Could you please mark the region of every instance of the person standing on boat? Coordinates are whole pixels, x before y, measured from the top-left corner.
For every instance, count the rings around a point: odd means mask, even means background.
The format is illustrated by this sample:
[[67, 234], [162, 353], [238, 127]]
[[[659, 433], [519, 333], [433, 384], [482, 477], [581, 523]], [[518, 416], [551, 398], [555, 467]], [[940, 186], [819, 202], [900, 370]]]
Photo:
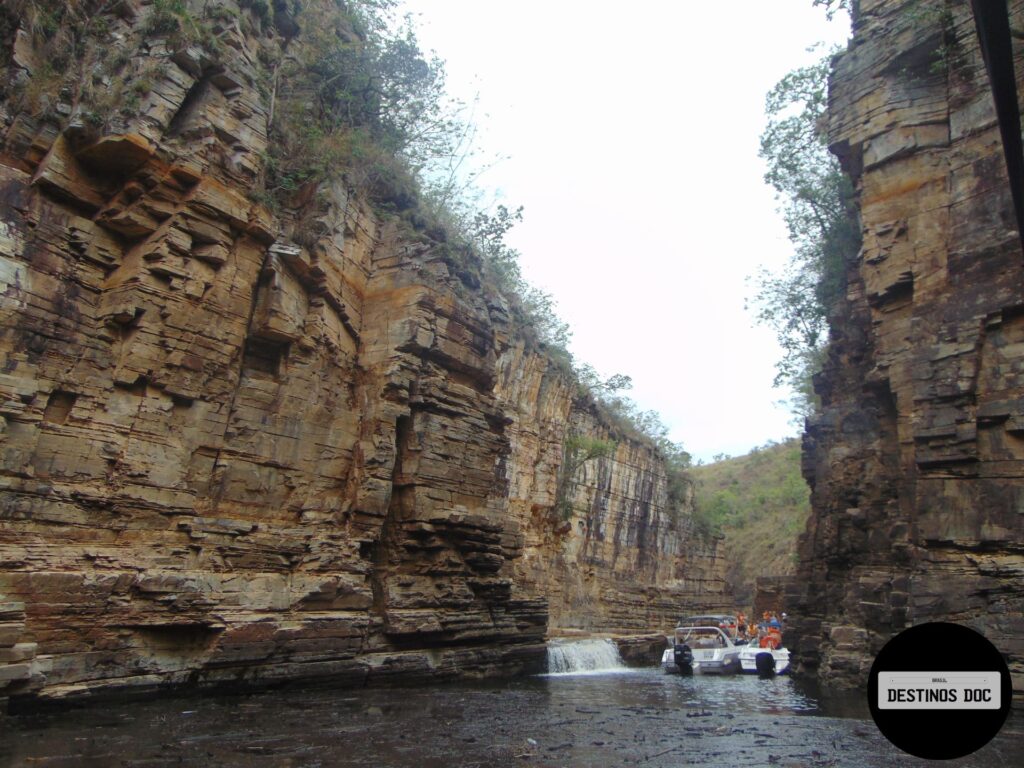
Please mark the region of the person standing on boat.
[[766, 635], [764, 639], [768, 641], [768, 647], [775, 648], [781, 647], [782, 643], [782, 626], [775, 614], [772, 613], [766, 627]]

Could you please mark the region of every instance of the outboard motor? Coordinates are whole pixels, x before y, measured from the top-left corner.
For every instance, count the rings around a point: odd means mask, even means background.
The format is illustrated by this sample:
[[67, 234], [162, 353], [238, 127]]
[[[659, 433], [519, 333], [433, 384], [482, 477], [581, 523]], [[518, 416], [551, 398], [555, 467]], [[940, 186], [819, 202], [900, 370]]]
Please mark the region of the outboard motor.
[[674, 660], [676, 665], [683, 674], [692, 674], [693, 655], [689, 645], [678, 643], [674, 645]]
[[758, 676], [762, 678], [769, 678], [775, 676], [776, 665], [774, 657], [772, 653], [766, 651], [757, 653], [755, 657], [755, 665]]

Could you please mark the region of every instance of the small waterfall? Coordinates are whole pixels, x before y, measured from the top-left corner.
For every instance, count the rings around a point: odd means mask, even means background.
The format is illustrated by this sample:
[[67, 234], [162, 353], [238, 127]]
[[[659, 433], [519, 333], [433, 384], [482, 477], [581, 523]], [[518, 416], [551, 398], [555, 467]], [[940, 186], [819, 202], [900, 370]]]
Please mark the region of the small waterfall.
[[606, 639], [588, 639], [576, 641], [552, 641], [547, 648], [547, 664], [548, 674], [567, 674], [608, 673], [626, 670], [614, 641]]

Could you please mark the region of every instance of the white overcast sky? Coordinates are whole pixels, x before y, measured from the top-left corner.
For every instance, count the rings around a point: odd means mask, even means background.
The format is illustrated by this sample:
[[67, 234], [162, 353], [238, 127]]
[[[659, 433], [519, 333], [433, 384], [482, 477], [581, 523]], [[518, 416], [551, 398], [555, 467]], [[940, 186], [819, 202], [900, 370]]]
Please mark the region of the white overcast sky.
[[487, 172], [480, 182], [511, 206], [524, 205], [524, 220], [508, 236], [531, 283], [551, 293], [573, 330], [572, 353], [604, 374], [625, 373], [633, 377], [632, 396], [642, 408], [660, 411], [674, 438], [705, 462], [717, 453], [739, 454], [767, 441], [795, 434], [788, 411], [775, 404], [788, 394], [771, 387], [778, 350], [771, 331], [754, 325], [743, 299], [753, 292], [746, 280], [760, 265], [781, 266], [791, 251], [772, 190], [763, 183], [764, 165], [757, 155], [766, 93], [787, 71], [816, 61], [825, 51], [807, 52], [814, 43], [845, 43], [849, 20], [828, 21], [811, 0], [637, 1], [625, 4], [575, 0], [406, 0], [405, 8], [415, 14], [421, 46], [446, 60], [450, 93], [469, 101], [479, 93], [480, 148], [486, 153], [512, 156]]

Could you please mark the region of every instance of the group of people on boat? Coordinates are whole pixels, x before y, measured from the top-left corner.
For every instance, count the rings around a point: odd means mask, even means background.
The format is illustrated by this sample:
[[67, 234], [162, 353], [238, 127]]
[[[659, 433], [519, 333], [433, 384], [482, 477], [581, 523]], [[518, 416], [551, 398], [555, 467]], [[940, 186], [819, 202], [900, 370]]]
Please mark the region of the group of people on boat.
[[698, 672], [702, 674], [743, 672], [768, 677], [786, 673], [789, 666], [789, 652], [782, 644], [787, 615], [766, 610], [759, 621], [749, 620], [742, 611], [731, 614], [711, 614], [688, 616], [681, 619], [662, 656], [662, 666], [669, 672], [679, 671], [688, 674]]
[[782, 634], [788, 614], [783, 612], [780, 617], [776, 612], [765, 610], [759, 622], [748, 621], [743, 612], [737, 612], [736, 619], [735, 636], [740, 639], [745, 639], [748, 645], [756, 645], [762, 648], [776, 649], [782, 646]]

